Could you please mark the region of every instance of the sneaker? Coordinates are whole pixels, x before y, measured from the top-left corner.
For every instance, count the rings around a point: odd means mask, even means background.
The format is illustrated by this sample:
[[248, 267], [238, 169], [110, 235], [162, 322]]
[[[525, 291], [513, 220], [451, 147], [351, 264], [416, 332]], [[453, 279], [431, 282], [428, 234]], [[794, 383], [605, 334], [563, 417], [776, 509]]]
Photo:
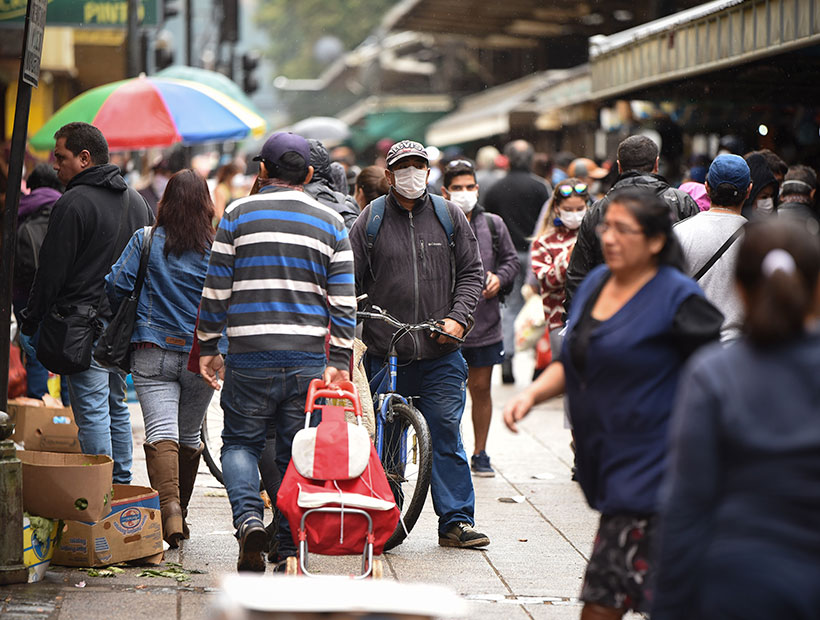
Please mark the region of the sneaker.
[[490, 464], [490, 458], [484, 450], [483, 450], [471, 457], [471, 469], [474, 475], [478, 477], [495, 477], [495, 473]]
[[239, 540], [239, 555], [237, 563], [237, 570], [241, 572], [247, 571], [256, 572], [264, 572], [266, 566], [265, 559], [263, 554], [268, 544], [267, 533], [261, 519], [251, 516], [240, 525], [237, 536]]
[[490, 544], [489, 538], [484, 534], [477, 532], [472, 526], [465, 522], [459, 522], [450, 527], [444, 535], [439, 535], [439, 545], [446, 547], [469, 548], [482, 547]]

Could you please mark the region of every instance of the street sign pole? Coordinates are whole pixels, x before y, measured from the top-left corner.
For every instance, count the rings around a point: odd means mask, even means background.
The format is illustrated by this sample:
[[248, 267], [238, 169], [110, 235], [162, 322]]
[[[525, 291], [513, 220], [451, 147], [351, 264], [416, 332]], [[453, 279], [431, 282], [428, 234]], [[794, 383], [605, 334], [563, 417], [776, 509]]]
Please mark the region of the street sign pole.
[[23, 42], [22, 58], [19, 75], [8, 174], [8, 185], [4, 209], [0, 223], [0, 238], [2, 242], [2, 271], [0, 275], [0, 411], [6, 411], [8, 393], [9, 347], [13, 267], [16, 244], [17, 221], [32, 87], [37, 87], [39, 80], [40, 62], [46, 18], [47, 0], [28, 0]]
[[2, 522], [0, 529], [0, 584], [26, 582], [27, 571], [22, 561], [23, 528], [21, 464], [9, 438], [13, 427], [5, 413], [8, 396], [9, 346], [13, 267], [16, 244], [17, 219], [32, 88], [38, 85], [44, 31], [46, 20], [47, 0], [28, 0], [25, 25], [9, 163], [7, 195], [0, 223], [0, 238], [2, 242], [2, 266], [0, 274], [0, 498]]

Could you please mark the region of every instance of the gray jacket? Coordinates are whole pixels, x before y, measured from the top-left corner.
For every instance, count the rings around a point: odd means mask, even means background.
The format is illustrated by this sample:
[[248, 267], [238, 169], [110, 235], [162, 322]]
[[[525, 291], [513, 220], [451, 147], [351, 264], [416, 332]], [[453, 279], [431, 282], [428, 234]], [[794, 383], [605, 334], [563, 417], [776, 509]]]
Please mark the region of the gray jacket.
[[[480, 298], [484, 280], [483, 270], [477, 242], [469, 223], [460, 209], [452, 203], [446, 202], [454, 224], [455, 286], [452, 282], [450, 256], [447, 235], [436, 215], [431, 200], [427, 194], [418, 199], [411, 212], [398, 205], [391, 190], [387, 196], [384, 218], [372, 250], [368, 253], [366, 229], [370, 207], [365, 208], [349, 233], [353, 253], [357, 294], [367, 293], [370, 303], [381, 307], [402, 322], [419, 323], [431, 318], [438, 319], [451, 318], [466, 326]], [[456, 350], [458, 346], [454, 343], [440, 345], [426, 333], [416, 333], [399, 339], [397, 350], [400, 360], [435, 359]], [[394, 328], [381, 321], [365, 320], [363, 338], [370, 354], [386, 357]]]

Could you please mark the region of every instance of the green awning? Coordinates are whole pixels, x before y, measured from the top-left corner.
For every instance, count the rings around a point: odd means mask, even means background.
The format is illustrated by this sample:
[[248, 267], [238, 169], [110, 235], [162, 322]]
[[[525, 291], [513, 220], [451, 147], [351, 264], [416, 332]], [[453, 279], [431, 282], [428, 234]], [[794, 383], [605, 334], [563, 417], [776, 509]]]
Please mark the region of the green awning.
[[405, 110], [389, 110], [385, 111], [369, 113], [360, 121], [351, 127], [351, 135], [349, 142], [354, 150], [358, 151], [363, 150], [385, 137], [397, 141], [403, 139], [410, 139], [424, 143], [425, 135], [428, 126], [443, 116], [447, 112], [441, 111], [421, 111], [417, 112]]

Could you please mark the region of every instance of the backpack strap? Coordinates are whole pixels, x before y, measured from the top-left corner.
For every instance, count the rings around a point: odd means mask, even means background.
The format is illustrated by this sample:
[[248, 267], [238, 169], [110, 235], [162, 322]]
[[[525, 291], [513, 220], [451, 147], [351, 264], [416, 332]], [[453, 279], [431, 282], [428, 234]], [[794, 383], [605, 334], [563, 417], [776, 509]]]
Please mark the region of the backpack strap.
[[494, 269], [497, 269], [498, 265], [499, 243], [499, 238], [497, 229], [493, 218], [484, 211], [481, 212], [488, 226], [491, 235], [492, 243], [492, 248], [494, 264]]
[[385, 207], [386, 201], [384, 196], [380, 196], [371, 202], [366, 228], [367, 248], [369, 254], [372, 250], [384, 217]]
[[741, 225], [724, 243], [715, 253], [692, 277], [693, 280], [698, 281], [706, 274], [717, 261], [734, 243], [744, 232], [745, 226]]
[[455, 252], [455, 242], [454, 223], [451, 215], [448, 209], [444, 198], [438, 195], [430, 194], [436, 215], [446, 233], [450, 250], [449, 256], [450, 260], [451, 284], [451, 293], [455, 291], [456, 277]]

